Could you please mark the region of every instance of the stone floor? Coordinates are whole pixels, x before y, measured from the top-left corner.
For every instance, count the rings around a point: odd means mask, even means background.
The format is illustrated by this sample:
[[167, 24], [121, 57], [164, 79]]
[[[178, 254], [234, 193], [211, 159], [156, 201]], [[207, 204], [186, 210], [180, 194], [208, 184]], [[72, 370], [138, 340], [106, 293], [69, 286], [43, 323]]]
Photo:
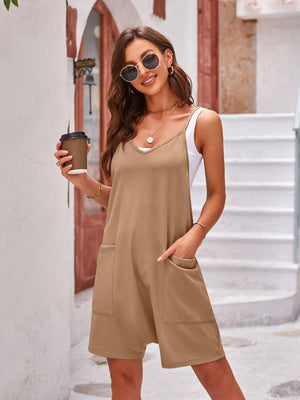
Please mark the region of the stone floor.
[[[300, 318], [297, 321], [280, 325], [221, 329], [221, 335], [227, 358], [247, 400], [271, 400], [276, 398], [294, 400], [300, 400]], [[161, 368], [159, 349], [157, 344], [152, 343], [147, 346], [143, 364], [144, 368], [142, 394], [142, 400], [180, 400], [209, 399], [209, 397], [197, 379], [191, 367], [183, 367], [171, 369]], [[71, 349], [72, 364], [70, 388], [71, 392], [69, 400], [80, 400], [107, 399], [111, 398], [109, 371], [104, 359], [95, 356], [87, 351], [88, 337]]]

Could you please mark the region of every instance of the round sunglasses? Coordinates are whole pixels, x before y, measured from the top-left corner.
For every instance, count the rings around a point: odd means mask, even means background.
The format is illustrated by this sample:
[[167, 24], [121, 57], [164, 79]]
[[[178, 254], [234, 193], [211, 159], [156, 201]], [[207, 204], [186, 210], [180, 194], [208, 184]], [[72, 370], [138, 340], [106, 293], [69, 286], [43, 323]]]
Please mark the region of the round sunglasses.
[[153, 53], [147, 53], [149, 54], [145, 55], [139, 63], [135, 65], [128, 65], [122, 68], [120, 75], [125, 82], [131, 82], [135, 81], [138, 77], [139, 73], [139, 71], [137, 67], [141, 62], [143, 66], [143, 67], [148, 70], [153, 70], [157, 68], [159, 64], [159, 58], [157, 54]]

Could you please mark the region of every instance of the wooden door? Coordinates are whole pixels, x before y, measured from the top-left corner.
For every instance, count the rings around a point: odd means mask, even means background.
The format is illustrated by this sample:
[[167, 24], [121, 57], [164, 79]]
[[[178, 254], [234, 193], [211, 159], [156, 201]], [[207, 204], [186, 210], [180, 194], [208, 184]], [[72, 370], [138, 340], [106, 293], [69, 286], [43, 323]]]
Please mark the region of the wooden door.
[[[110, 181], [105, 179], [100, 172], [100, 154], [105, 150], [107, 124], [110, 116], [106, 101], [106, 95], [110, 82], [110, 67], [113, 48], [115, 40], [118, 35], [118, 31], [110, 12], [102, 1], [98, 0], [89, 15], [81, 43], [78, 59], [89, 58], [95, 58], [96, 64], [92, 72], [97, 86], [91, 87], [92, 93], [91, 99], [92, 107], [92, 114], [89, 114], [89, 87], [84, 84], [85, 76], [76, 80], [75, 95], [75, 130], [83, 130], [91, 139], [92, 146], [88, 158], [88, 172], [91, 176], [105, 184], [110, 185]], [[97, 255], [102, 239], [106, 216], [106, 209], [84, 195], [79, 190], [75, 188], [75, 293], [94, 285]]]
[[219, 102], [218, 77], [219, 73], [218, 58], [218, 23], [219, 16], [218, 5], [218, 0], [198, 0], [198, 97], [198, 105], [212, 109], [218, 112], [219, 108]]

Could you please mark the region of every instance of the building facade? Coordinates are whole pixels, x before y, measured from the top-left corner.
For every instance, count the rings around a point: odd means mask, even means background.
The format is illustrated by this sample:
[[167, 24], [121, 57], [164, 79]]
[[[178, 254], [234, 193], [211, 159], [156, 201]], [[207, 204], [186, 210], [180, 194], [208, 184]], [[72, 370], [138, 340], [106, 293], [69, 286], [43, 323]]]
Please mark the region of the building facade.
[[[237, 5], [235, 1], [193, 0], [189, 1], [119, 0], [70, 0], [68, 9], [63, 1], [55, 0], [50, 3], [39, 0], [33, 3], [23, 2], [7, 11], [4, 6], [0, 7], [1, 103], [1, 240], [1, 291], [0, 313], [3, 323], [0, 330], [0, 359], [3, 366], [0, 381], [0, 397], [9, 400], [21, 399], [58, 400], [69, 398], [69, 355], [74, 308], [74, 294], [92, 285], [95, 268], [95, 252], [101, 240], [105, 218], [105, 210], [98, 208], [70, 187], [70, 203], [68, 208], [68, 187], [55, 164], [54, 153], [55, 145], [61, 134], [83, 128], [91, 138], [94, 150], [90, 156], [89, 170], [99, 179], [99, 156], [105, 145], [105, 129], [109, 116], [105, 103], [105, 96], [109, 81], [109, 68], [105, 56], [111, 57], [114, 39], [126, 26], [149, 25], [165, 34], [173, 42], [179, 63], [192, 79], [195, 103], [212, 108], [223, 114], [294, 112], [300, 75], [300, 56], [297, 45], [300, 37], [299, 10], [295, 8], [290, 14], [278, 14], [264, 18], [250, 12], [237, 17]], [[74, 85], [73, 60], [91, 57], [96, 59], [96, 66], [93, 72], [96, 84], [92, 89], [91, 104], [93, 114], [89, 114], [89, 87], [84, 84], [84, 77], [78, 79]], [[84, 254], [92, 254], [86, 264]]]

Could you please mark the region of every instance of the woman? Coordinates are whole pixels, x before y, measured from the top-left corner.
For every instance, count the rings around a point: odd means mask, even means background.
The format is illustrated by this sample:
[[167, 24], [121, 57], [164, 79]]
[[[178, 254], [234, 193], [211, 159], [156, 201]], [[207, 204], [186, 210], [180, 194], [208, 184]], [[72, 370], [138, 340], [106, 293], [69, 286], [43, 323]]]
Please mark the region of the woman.
[[[212, 399], [233, 400], [244, 399], [225, 356], [218, 328], [195, 253], [208, 232], [220, 217], [225, 202], [224, 164], [222, 126], [218, 114], [214, 111], [193, 106], [190, 79], [178, 65], [173, 45], [162, 35], [148, 26], [124, 29], [116, 43], [112, 61], [112, 79], [108, 95], [108, 104], [111, 114], [107, 137], [107, 147], [101, 159], [101, 166], [105, 174], [112, 177], [112, 187], [103, 185], [86, 174], [68, 175], [71, 166], [62, 165], [71, 159], [58, 143], [55, 155], [63, 175], [90, 198], [108, 209], [103, 238], [99, 251], [93, 298], [89, 351], [107, 358], [112, 382], [113, 400], [141, 400], [142, 361], [147, 343], [155, 342], [159, 344], [162, 367], [171, 368], [190, 365]], [[198, 221], [193, 224], [190, 197], [190, 187], [202, 157], [204, 158], [207, 189], [207, 198]]]

